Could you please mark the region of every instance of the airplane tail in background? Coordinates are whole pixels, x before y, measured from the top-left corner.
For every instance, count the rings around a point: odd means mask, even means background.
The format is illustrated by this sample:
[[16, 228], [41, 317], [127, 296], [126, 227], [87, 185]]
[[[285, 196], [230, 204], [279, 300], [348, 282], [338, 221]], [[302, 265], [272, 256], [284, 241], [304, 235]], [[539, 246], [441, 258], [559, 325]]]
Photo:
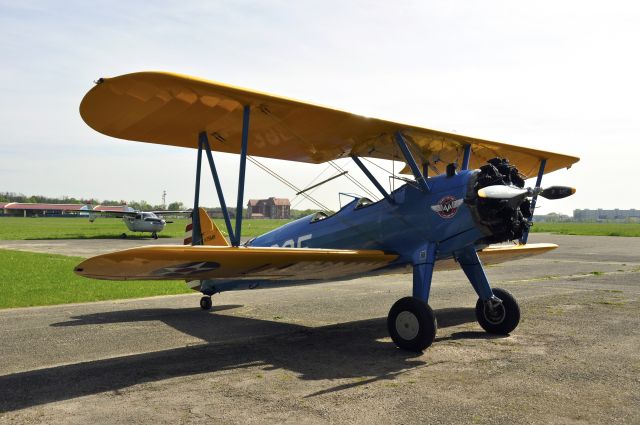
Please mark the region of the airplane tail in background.
[[[204, 208], [200, 207], [199, 212], [200, 228], [202, 236], [203, 245], [214, 246], [230, 246], [229, 243], [215, 224], [210, 218]], [[186, 227], [186, 233], [184, 241], [184, 245], [191, 245], [193, 240], [193, 224], [191, 220]]]

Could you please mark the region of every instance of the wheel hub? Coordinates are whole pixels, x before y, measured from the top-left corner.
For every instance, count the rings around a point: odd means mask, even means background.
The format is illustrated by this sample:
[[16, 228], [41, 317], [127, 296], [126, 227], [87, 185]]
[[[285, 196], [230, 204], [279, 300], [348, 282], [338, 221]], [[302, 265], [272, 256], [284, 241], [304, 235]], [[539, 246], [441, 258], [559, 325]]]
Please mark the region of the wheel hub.
[[493, 325], [497, 325], [503, 322], [506, 316], [506, 312], [504, 307], [501, 303], [494, 305], [487, 303], [484, 308], [484, 314], [487, 321]]
[[420, 325], [418, 319], [412, 312], [407, 311], [403, 311], [398, 314], [395, 323], [396, 331], [400, 337], [408, 341], [412, 340], [417, 337], [419, 330]]

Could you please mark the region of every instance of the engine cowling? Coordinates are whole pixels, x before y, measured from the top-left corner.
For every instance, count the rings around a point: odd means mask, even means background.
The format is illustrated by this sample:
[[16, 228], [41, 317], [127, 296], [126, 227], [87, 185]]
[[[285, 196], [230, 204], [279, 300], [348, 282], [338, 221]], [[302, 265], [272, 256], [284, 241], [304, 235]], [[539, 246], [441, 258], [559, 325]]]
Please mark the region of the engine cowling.
[[482, 166], [470, 181], [466, 201], [470, 208], [478, 225], [486, 236], [479, 243], [491, 244], [520, 239], [525, 231], [530, 225], [532, 216], [530, 200], [523, 196], [512, 199], [500, 199], [482, 198], [478, 196], [478, 190], [488, 186], [501, 185], [511, 186], [520, 188], [524, 188], [524, 177], [507, 159], [499, 158], [490, 159], [487, 164]]

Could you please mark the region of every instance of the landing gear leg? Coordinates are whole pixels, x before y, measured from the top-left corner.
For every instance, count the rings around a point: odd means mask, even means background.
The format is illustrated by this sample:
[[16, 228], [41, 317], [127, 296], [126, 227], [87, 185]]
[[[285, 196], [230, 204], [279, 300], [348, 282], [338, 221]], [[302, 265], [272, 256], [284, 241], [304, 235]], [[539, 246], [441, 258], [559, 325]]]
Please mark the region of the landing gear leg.
[[513, 331], [518, 325], [520, 318], [520, 310], [517, 301], [508, 291], [498, 288], [491, 289], [483, 268], [474, 246], [470, 245], [457, 252], [456, 257], [461, 267], [465, 273], [479, 297], [476, 306], [476, 317], [480, 325], [486, 332], [495, 334], [506, 335]]
[[158, 236], [156, 232], [152, 232], [152, 236], [154, 240], [155, 238], [157, 241], [158, 237]]
[[212, 301], [211, 296], [203, 296], [200, 300], [200, 307], [204, 310], [210, 310], [212, 307]]
[[413, 296], [400, 299], [392, 306], [387, 319], [387, 325], [390, 336], [396, 345], [400, 348], [411, 351], [420, 352], [430, 346], [434, 341], [437, 329], [437, 322], [434, 314], [428, 303], [431, 282], [436, 256], [436, 244], [428, 243], [419, 250], [414, 258], [413, 279]]

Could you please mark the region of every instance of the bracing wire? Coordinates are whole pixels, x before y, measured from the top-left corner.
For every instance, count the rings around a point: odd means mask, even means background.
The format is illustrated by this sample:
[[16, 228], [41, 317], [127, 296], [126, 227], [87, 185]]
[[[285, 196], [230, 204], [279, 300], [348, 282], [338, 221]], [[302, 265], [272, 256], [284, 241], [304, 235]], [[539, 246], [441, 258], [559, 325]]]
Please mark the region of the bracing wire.
[[377, 164], [365, 157], [361, 157], [361, 159], [363, 159], [368, 162], [372, 165], [378, 168], [388, 174], [393, 175], [395, 174], [387, 170], [383, 167]]
[[[270, 169], [265, 165], [261, 163], [251, 156], [246, 157], [255, 165], [288, 187], [296, 192], [300, 192], [301, 189], [297, 187], [293, 184]], [[308, 200], [313, 203], [324, 211], [331, 211], [330, 209], [308, 194], [302, 193], [301, 195], [305, 197]]]
[[[380, 198], [372, 192], [366, 188], [363, 184], [359, 182], [354, 178], [348, 174], [344, 175], [354, 184], [358, 187], [370, 197], [374, 200], [379, 200]], [[328, 161], [329, 164], [334, 167], [337, 171], [342, 172], [346, 171], [345, 170], [345, 169], [341, 167], [333, 161]]]
[[[283, 127], [287, 129], [290, 133], [302, 141], [306, 140], [291, 128], [285, 125], [284, 122], [274, 115], [266, 108], [262, 110], [266, 115]], [[379, 197], [377, 196], [356, 180], [348, 174], [344, 174], [351, 182], [357, 186], [373, 199], [379, 200]], [[340, 172], [346, 171], [338, 165], [333, 161], [327, 161], [331, 166]], [[313, 145], [310, 142], [309, 145]], [[296, 192], [300, 192], [297, 189]]]

